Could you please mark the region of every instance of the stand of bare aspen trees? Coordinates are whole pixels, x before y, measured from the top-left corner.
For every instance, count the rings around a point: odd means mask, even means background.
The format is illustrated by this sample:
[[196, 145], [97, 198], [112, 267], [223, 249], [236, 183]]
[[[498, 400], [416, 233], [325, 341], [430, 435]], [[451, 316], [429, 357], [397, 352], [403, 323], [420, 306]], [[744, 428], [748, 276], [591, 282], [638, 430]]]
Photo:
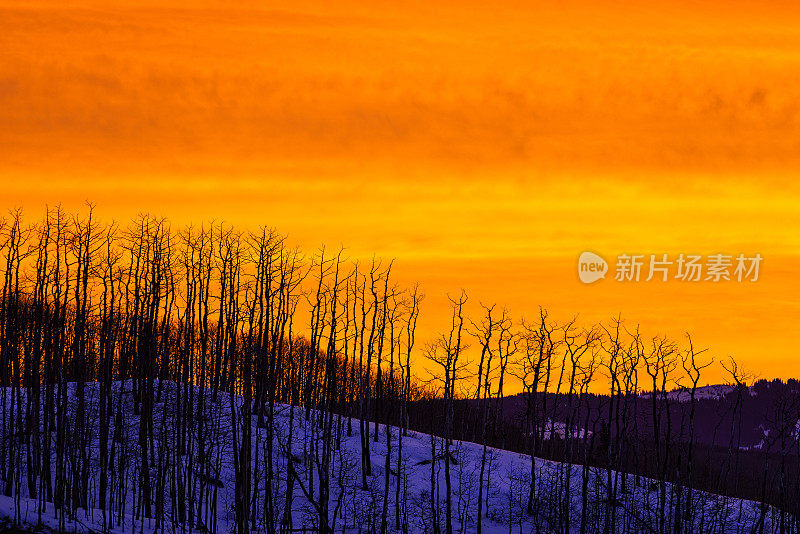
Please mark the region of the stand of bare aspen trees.
[[[243, 233], [224, 223], [173, 229], [167, 220], [143, 215], [126, 225], [99, 222], [90, 206], [79, 215], [54, 207], [29, 224], [18, 210], [0, 220], [0, 492], [14, 501], [13, 521], [23, 517], [23, 498], [37, 502], [36, 517], [55, 512], [62, 531], [91, 512], [101, 514], [103, 530], [132, 528], [215, 533], [224, 519], [237, 534], [286, 532], [312, 526], [317, 531], [481, 533], [488, 523], [529, 532], [671, 532], [799, 532], [798, 395], [776, 405], [769, 446], [763, 449], [764, 469], [759, 477], [743, 481], [740, 416], [750, 378], [732, 359], [722, 364], [736, 393], [729, 425], [715, 430], [728, 438], [724, 454], [700, 456], [695, 434], [696, 395], [711, 358], [688, 340], [682, 345], [661, 337], [648, 339], [618, 321], [582, 328], [575, 320], [559, 325], [541, 308], [533, 321], [513, 321], [507, 310], [486, 304], [470, 319], [466, 292], [451, 298], [451, 324], [440, 336], [423, 344], [414, 339], [423, 295], [418, 287], [403, 288], [393, 281], [391, 262], [347, 260], [342, 250], [302, 253], [269, 227]], [[406, 456], [410, 428], [431, 434], [423, 492], [411, 494]], [[542, 471], [538, 462], [503, 476], [507, 488], [497, 488], [498, 452], [492, 447], [517, 450], [557, 462], [560, 469]], [[740, 495], [746, 483], [758, 487], [761, 514], [730, 519], [725, 495]], [[525, 389], [525, 421], [507, 421], [504, 397], [511, 381]], [[464, 463], [460, 439], [479, 443], [482, 452], [473, 472]], [[220, 506], [224, 470], [233, 470], [233, 499], [228, 510]], [[677, 413], [667, 392], [681, 385], [688, 396]], [[343, 439], [358, 434], [359, 457], [346, 452]], [[276, 424], [277, 413], [289, 405], [288, 416], [288, 426]], [[598, 383], [608, 388], [603, 401], [597, 402]], [[372, 463], [379, 441], [383, 466]], [[230, 446], [231, 458], [220, 454], [219, 442]]]

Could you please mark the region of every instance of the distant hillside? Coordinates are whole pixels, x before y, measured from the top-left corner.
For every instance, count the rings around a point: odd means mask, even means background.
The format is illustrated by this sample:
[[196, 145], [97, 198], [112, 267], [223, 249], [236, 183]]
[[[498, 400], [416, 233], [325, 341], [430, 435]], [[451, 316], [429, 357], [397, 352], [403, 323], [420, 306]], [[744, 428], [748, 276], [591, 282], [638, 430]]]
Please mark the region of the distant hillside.
[[[699, 387], [695, 392], [695, 415], [694, 436], [696, 441], [702, 444], [727, 447], [730, 439], [728, 431], [732, 425], [737, 429], [736, 444], [743, 449], [778, 447], [768, 438], [778, 436], [782, 430], [776, 427], [786, 421], [777, 421], [775, 416], [780, 406], [797, 425], [800, 420], [800, 381], [792, 379], [786, 382], [779, 380], [759, 380], [739, 392], [735, 386], [724, 384]], [[691, 389], [681, 388], [667, 393], [673, 425], [678, 426], [688, 418]], [[524, 425], [527, 406], [526, 393], [507, 397], [502, 400], [505, 419], [510, 423]], [[644, 433], [652, 433], [652, 405], [649, 393], [641, 393], [638, 400], [639, 425]], [[563, 422], [567, 417], [568, 395], [547, 394], [549, 409], [555, 412], [554, 420]], [[597, 410], [601, 415], [608, 402], [608, 395], [591, 395], [587, 402], [591, 410]], [[683, 432], [682, 438], [688, 439], [687, 428], [674, 429]], [[734, 419], [734, 409], [738, 396], [739, 402]], [[584, 417], [586, 412], [583, 408], [580, 413]]]
[[[780, 505], [787, 498], [782, 488], [794, 492], [800, 483], [800, 384], [797, 380], [781, 381], [760, 380], [749, 386], [713, 385], [696, 388], [693, 403], [690, 390], [679, 389], [656, 395], [655, 402], [651, 393], [615, 397], [612, 404], [608, 395], [587, 394], [582, 396], [539, 392], [534, 402], [529, 394], [518, 394], [488, 401], [489, 444], [559, 461], [571, 458], [582, 458], [599, 467], [608, 466], [610, 449], [626, 471], [656, 478], [662, 476], [677, 483], [674, 473], [685, 470], [690, 447], [697, 465], [692, 472], [693, 485], [706, 491], [765, 501]], [[457, 436], [471, 441], [480, 436], [483, 401], [463, 399], [456, 402]], [[428, 414], [442, 411], [441, 402], [435, 399], [417, 402], [411, 412], [413, 426], [425, 430]]]

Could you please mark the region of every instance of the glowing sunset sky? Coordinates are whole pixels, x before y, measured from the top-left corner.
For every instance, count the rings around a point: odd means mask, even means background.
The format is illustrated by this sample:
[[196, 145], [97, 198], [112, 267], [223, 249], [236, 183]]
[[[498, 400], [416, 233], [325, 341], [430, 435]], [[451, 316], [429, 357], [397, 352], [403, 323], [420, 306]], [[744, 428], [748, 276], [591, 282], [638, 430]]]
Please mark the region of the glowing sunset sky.
[[[335, 2], [87, 1], [49, 2], [0, 0], [0, 207], [24, 206], [32, 219], [40, 216], [46, 202], [76, 209], [86, 198], [96, 203], [103, 219], [125, 219], [145, 210], [180, 223], [218, 218], [242, 225], [272, 224], [306, 249], [344, 244], [354, 257], [397, 257], [397, 273], [406, 281], [419, 280], [427, 297], [423, 312], [423, 336], [447, 325], [442, 313], [445, 292], [465, 287], [474, 301], [505, 303], [516, 316], [535, 314], [539, 303], [561, 318], [580, 313], [588, 322], [621, 314], [648, 332], [680, 336], [687, 329], [719, 358], [730, 354], [764, 377], [800, 375], [799, 291], [800, 221], [800, 10], [793, 2], [651, 1], [442, 2], [366, 3]], [[620, 253], [760, 253], [765, 259], [757, 283], [579, 283], [574, 262], [588, 248], [611, 258]]]

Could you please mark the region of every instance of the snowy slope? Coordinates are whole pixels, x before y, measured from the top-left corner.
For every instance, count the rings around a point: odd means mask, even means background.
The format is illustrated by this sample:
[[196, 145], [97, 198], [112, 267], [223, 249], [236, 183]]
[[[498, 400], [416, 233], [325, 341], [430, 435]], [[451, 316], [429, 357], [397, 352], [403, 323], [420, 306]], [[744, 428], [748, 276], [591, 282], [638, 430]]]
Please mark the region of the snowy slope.
[[[658, 483], [602, 470], [535, 459], [535, 516], [525, 513], [531, 477], [531, 456], [489, 448], [486, 478], [483, 533], [550, 532], [556, 527], [557, 512], [567, 510], [570, 532], [579, 532], [584, 482], [592, 508], [586, 515], [593, 519], [608, 503], [608, 482], [616, 488], [611, 506], [618, 510], [619, 529], [624, 521], [653, 525], [657, 522]], [[352, 420], [352, 435], [347, 435], [348, 419], [335, 417], [333, 430], [342, 429], [342, 447], [332, 453], [330, 469], [330, 525], [337, 531], [374, 531], [380, 525], [385, 477], [389, 475], [388, 529], [400, 529], [403, 525], [395, 525], [395, 502], [398, 431], [392, 428], [391, 471], [385, 473], [386, 433], [382, 425], [374, 442], [374, 425], [369, 425], [372, 472], [367, 478], [367, 490], [362, 489], [359, 424]], [[319, 498], [317, 463], [320, 448], [318, 419], [313, 411], [307, 419], [305, 409], [280, 405], [275, 407], [275, 473], [272, 482], [276, 497], [276, 514], [284, 511], [287, 466], [290, 461], [305, 489], [295, 484], [291, 505], [293, 527], [314, 526], [316, 511], [303, 489]], [[213, 494], [212, 510], [198, 502], [189, 503], [201, 511], [201, 523], [213, 532], [233, 531], [234, 479], [230, 396], [221, 393], [214, 402], [206, 391], [206, 434], [210, 438], [205, 462], [195, 464], [196, 475], [187, 479], [199, 494]], [[401, 507], [411, 533], [432, 531], [431, 479], [437, 489], [440, 507], [444, 507], [444, 445], [441, 439], [410, 431], [404, 439], [401, 461]], [[123, 478], [125, 482], [125, 511], [112, 522], [111, 532], [188, 531], [186, 526], [171, 524], [172, 493], [169, 474], [164, 486], [165, 512], [162, 518], [143, 519], [134, 502], [137, 493], [136, 456], [139, 417], [134, 415], [131, 382], [114, 384], [114, 399], [122, 402], [126, 429], [118, 448], [130, 454]], [[456, 532], [476, 531], [478, 484], [483, 446], [474, 443], [454, 442], [449, 449], [455, 461], [451, 464], [453, 520]], [[695, 492], [696, 532], [733, 532], [754, 523], [761, 510], [760, 504]], [[58, 528], [57, 515], [50, 504], [38, 512], [36, 500], [28, 499], [25, 484], [17, 485], [18, 500], [0, 497], [0, 515], [33, 525], [39, 521], [52, 528]], [[161, 400], [154, 412], [154, 445], [157, 452], [169, 449], [177, 428], [171, 412], [177, 385], [164, 382]], [[266, 479], [264, 466], [266, 429], [256, 427], [257, 416], [251, 415], [254, 508], [262, 511]], [[64, 519], [67, 530], [101, 531], [106, 523], [94, 497], [87, 509]], [[90, 464], [98, 465], [97, 384], [87, 385], [88, 420], [94, 423]], [[253, 519], [254, 529], [262, 531], [268, 518], [259, 511]], [[171, 470], [189, 470], [190, 459], [182, 456]], [[234, 398], [235, 418], [243, 417], [240, 397]], [[97, 467], [91, 470], [91, 491], [97, 493]], [[672, 491], [667, 484], [664, 491], [671, 507]], [[21, 471], [25, 471], [25, 453], [20, 453]], [[431, 463], [432, 447], [440, 459]]]
[[[695, 391], [695, 400], [715, 399], [716, 400], [723, 399], [728, 395], [736, 391], [736, 387], [732, 385], [724, 384], [697, 387]], [[669, 400], [681, 402], [690, 402], [691, 398], [691, 390], [688, 388], [681, 388], [666, 393]], [[756, 395], [755, 389], [751, 386], [746, 390], [752, 396]]]

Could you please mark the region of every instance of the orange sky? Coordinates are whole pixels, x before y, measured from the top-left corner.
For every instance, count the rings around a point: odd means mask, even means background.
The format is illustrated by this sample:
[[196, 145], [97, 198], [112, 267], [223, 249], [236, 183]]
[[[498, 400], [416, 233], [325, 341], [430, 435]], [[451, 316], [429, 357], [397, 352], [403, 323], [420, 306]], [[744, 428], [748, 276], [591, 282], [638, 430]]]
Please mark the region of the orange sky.
[[[541, 303], [560, 318], [579, 313], [589, 322], [621, 313], [648, 332], [678, 335], [687, 330], [719, 357], [730, 354], [764, 377], [800, 375], [798, 277], [800, 253], [800, 121], [800, 9], [791, 2], [700, 1], [446, 2], [365, 3], [339, 2], [86, 1], [80, 2], [0, 1], [0, 206], [23, 206], [38, 217], [46, 202], [74, 208], [90, 198], [105, 218], [125, 219], [144, 209], [179, 222], [217, 218], [244, 225], [275, 225], [303, 247], [345, 244], [352, 255], [398, 257], [397, 272], [405, 280], [420, 280], [427, 297], [421, 328], [426, 335], [447, 324], [441, 314], [445, 293], [466, 286], [474, 299], [507, 304], [515, 315], [533, 314]], [[587, 248], [613, 258], [617, 253], [762, 253], [762, 279], [753, 284], [619, 284], [609, 279], [587, 287], [576, 279], [575, 260]]]

